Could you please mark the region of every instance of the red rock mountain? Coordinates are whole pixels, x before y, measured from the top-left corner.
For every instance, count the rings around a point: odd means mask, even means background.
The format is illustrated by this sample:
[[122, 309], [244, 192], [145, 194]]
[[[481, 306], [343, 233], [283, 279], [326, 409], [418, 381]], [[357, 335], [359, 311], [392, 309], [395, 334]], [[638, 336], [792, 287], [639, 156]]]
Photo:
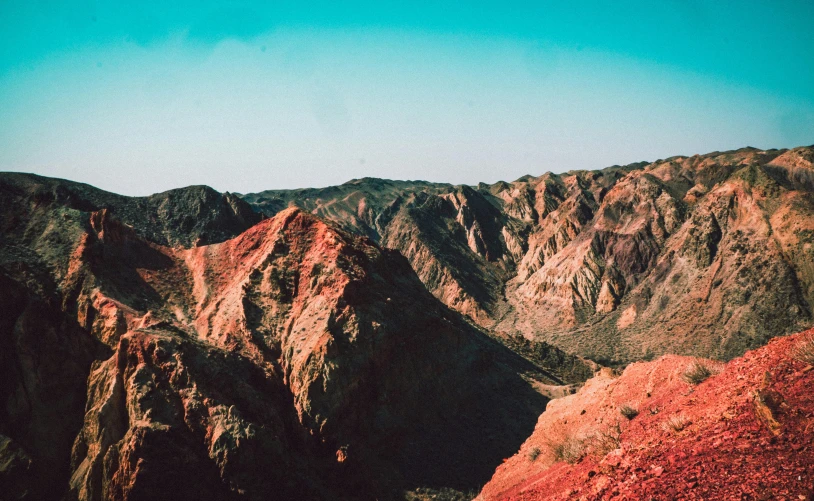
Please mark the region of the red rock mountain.
[[[782, 356], [795, 339], [786, 337], [730, 363], [722, 373], [692, 388], [679, 379], [692, 355], [729, 360], [778, 336], [811, 327], [814, 296], [814, 146], [789, 150], [743, 150], [536, 177], [476, 187], [365, 179], [330, 188], [237, 195], [194, 186], [146, 197], [122, 197], [79, 183], [24, 174], [0, 174], [0, 499], [134, 500], [149, 499], [468, 499], [490, 480], [482, 497], [541, 496], [543, 487], [563, 496], [659, 496], [677, 484], [681, 495], [711, 498], [730, 491], [703, 490], [713, 482], [724, 486], [726, 468], [709, 466], [716, 457], [731, 470], [739, 446], [763, 449], [753, 460], [807, 476], [812, 465], [791, 453], [810, 454], [808, 435], [810, 371]], [[540, 437], [578, 425], [576, 440], [554, 450], [572, 459], [589, 430], [593, 441], [574, 467], [545, 461]], [[676, 435], [655, 433], [663, 418], [695, 405], [697, 411]], [[764, 442], [761, 429], [743, 410], [747, 403], [785, 432]], [[749, 493], [794, 492], [802, 487], [787, 480], [751, 485]], [[621, 398], [638, 407], [639, 416], [613, 429]], [[695, 456], [677, 456], [675, 470], [662, 463], [691, 441], [699, 442]], [[594, 362], [617, 368], [668, 353], [675, 355], [629, 366], [620, 378]], [[672, 474], [687, 472], [686, 490]], [[701, 477], [698, 466], [719, 476]], [[722, 441], [706, 444], [707, 432]]]
[[[287, 209], [220, 243], [184, 247], [232, 230], [207, 221], [243, 222], [232, 204], [210, 199], [208, 192], [162, 194], [158, 213], [144, 200], [90, 198], [104, 195], [87, 187], [33, 176], [3, 175], [0, 179], [2, 221], [0, 353], [0, 492], [13, 499], [375, 499], [387, 499], [416, 488], [471, 490], [485, 483], [497, 463], [525, 439], [550, 396], [569, 390], [561, 385], [586, 379], [593, 371], [591, 364], [540, 345], [525, 345], [525, 358], [507, 348], [429, 294], [404, 257], [363, 237], [353, 236], [299, 209]], [[201, 215], [180, 231], [174, 222], [190, 211]], [[137, 223], [132, 226], [117, 217], [120, 212]], [[551, 369], [537, 363], [548, 357]]]
[[428, 289], [444, 303], [502, 336], [548, 342], [567, 351], [614, 365], [670, 353], [729, 359], [764, 343], [772, 336], [794, 332], [811, 325], [814, 296], [814, 167], [814, 146], [787, 150], [758, 150], [753, 148], [668, 159], [600, 170], [551, 174], [474, 187], [362, 179], [333, 188], [263, 192], [242, 197], [268, 215], [292, 203], [404, 253]]

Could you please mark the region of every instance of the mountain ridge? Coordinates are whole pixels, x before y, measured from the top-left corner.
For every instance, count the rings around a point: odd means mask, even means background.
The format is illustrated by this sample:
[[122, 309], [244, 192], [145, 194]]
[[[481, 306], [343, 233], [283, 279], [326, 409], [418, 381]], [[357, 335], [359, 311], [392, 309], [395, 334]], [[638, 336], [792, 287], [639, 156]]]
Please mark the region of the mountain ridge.
[[[268, 215], [292, 203], [404, 253], [429, 290], [446, 304], [501, 335], [551, 343], [564, 350], [613, 365], [670, 352], [731, 358], [762, 344], [775, 332], [793, 332], [811, 324], [814, 278], [799, 255], [784, 249], [784, 245], [797, 245], [807, 256], [812, 242], [807, 233], [788, 228], [780, 219], [805, 222], [814, 214], [811, 196], [812, 146], [784, 150], [760, 150], [752, 148], [689, 156], [675, 156], [654, 162], [531, 177], [485, 185], [414, 184], [365, 179], [331, 188], [293, 191], [280, 190], [240, 195], [258, 210]], [[678, 299], [683, 310], [710, 317], [702, 343], [682, 326], [694, 324], [668, 307]], [[771, 266], [780, 283], [763, 285], [753, 271], [758, 266]], [[659, 324], [666, 324], [677, 335], [660, 340], [642, 339]], [[752, 220], [727, 205], [747, 206], [762, 216]], [[755, 315], [769, 321], [765, 329], [750, 319], [748, 310], [759, 310]], [[754, 261], [759, 248], [769, 250], [766, 259]], [[776, 314], [781, 303], [789, 303], [793, 311]], [[759, 302], [747, 296], [750, 290], [762, 290]], [[691, 292], [699, 288], [707, 291], [700, 299]], [[683, 270], [663, 276], [666, 269]], [[722, 314], [726, 322], [713, 321]]]

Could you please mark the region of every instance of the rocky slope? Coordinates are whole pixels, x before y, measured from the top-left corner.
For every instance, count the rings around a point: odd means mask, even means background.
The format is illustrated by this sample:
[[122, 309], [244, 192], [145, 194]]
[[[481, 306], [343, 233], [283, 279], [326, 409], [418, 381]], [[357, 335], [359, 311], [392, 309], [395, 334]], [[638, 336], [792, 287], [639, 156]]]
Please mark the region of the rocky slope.
[[[419, 182], [404, 182], [365, 178], [329, 188], [286, 191], [268, 191], [243, 197], [262, 213], [271, 215], [293, 203], [321, 217], [337, 222], [346, 230], [367, 236], [385, 246], [397, 249], [407, 257], [427, 288], [447, 305], [478, 320], [487, 321], [494, 311], [502, 284], [509, 276], [505, 268], [492, 262], [504, 258], [501, 240], [501, 213], [472, 188]], [[485, 211], [482, 215], [473, 213], [473, 209]]]
[[362, 179], [333, 188], [287, 191], [270, 191], [240, 196], [269, 216], [292, 203], [392, 248], [402, 251], [428, 289], [444, 303], [505, 338], [550, 342], [561, 349], [612, 364], [673, 353], [729, 359], [766, 342], [771, 336], [793, 332], [811, 325], [814, 278], [811, 267], [814, 231], [814, 147], [762, 151], [753, 148], [668, 159], [600, 170], [551, 174], [474, 187]]
[[[419, 487], [468, 490], [482, 485], [502, 458], [511, 453], [528, 434], [550, 396], [569, 392], [562, 384], [586, 379], [593, 367], [558, 351], [518, 342], [519, 356], [429, 295], [404, 257], [297, 209], [287, 209], [227, 240], [223, 238], [259, 216], [239, 216], [240, 208], [197, 188], [134, 201], [87, 187], [29, 176], [0, 175], [0, 208], [4, 215], [0, 229], [0, 276], [4, 314], [0, 322], [0, 400], [0, 491], [15, 499], [156, 499], [389, 499]], [[186, 209], [206, 214], [191, 225], [177, 224]], [[202, 246], [208, 238], [224, 241]], [[534, 362], [546, 359], [553, 368]]]
[[[806, 500], [814, 498], [814, 381], [814, 371], [808, 363], [814, 359], [814, 330], [773, 340], [766, 346], [717, 368], [706, 361], [716, 374], [694, 386], [683, 379], [694, 359], [669, 355], [652, 362], [631, 364], [618, 376], [607, 370], [590, 381], [576, 394], [551, 402], [531, 435], [517, 453], [500, 466], [477, 500], [633, 500], [719, 499]], [[808, 346], [808, 362], [797, 359], [794, 355], [799, 346]]]

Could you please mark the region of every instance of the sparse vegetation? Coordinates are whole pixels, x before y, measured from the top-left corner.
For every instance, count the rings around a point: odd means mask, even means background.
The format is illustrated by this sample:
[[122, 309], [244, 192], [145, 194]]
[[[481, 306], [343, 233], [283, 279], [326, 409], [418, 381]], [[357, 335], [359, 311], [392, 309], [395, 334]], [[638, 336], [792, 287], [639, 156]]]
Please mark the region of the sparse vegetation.
[[671, 432], [679, 432], [686, 428], [691, 422], [689, 418], [685, 415], [680, 413], [681, 414], [676, 414], [669, 417], [662, 423], [662, 427], [664, 431]]
[[688, 365], [682, 377], [688, 383], [692, 385], [698, 385], [710, 377], [720, 372], [720, 368], [712, 364], [702, 361], [696, 360]]
[[541, 452], [539, 448], [539, 447], [534, 446], [528, 453], [528, 457], [530, 461], [534, 462], [539, 456]]
[[629, 420], [634, 419], [639, 413], [638, 408], [629, 404], [624, 404], [619, 409], [620, 414]]
[[477, 497], [479, 491], [460, 491], [449, 488], [439, 488], [441, 489], [423, 487], [410, 491], [404, 493], [404, 497], [405, 501], [469, 501]]
[[620, 447], [621, 441], [621, 428], [618, 422], [616, 424], [594, 434], [590, 439], [590, 444], [594, 454], [601, 457]]
[[[580, 436], [568, 432], [562, 431], [552, 434], [546, 442], [552, 457], [557, 462], [565, 462], [571, 464], [576, 464], [589, 454], [601, 457], [620, 447], [622, 430], [618, 422], [601, 430]], [[535, 448], [529, 452], [529, 457], [532, 461], [540, 451]]]
[[560, 433], [548, 439], [547, 444], [555, 461], [560, 462], [566, 462], [570, 464], [576, 464], [585, 456], [586, 450], [586, 440], [583, 438], [579, 438], [574, 435], [567, 433]]
[[814, 365], [814, 333], [808, 333], [801, 338], [795, 345], [792, 351], [792, 357], [797, 360], [810, 365]]

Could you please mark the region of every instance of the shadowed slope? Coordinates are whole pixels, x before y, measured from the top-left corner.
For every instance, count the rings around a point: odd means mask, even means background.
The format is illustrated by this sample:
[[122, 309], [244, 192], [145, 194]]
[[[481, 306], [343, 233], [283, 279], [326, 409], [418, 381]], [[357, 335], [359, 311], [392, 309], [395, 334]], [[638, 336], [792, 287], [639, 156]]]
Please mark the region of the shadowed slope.
[[[143, 197], [129, 197], [107, 192], [86, 184], [22, 173], [0, 173], [0, 188], [6, 197], [19, 197], [27, 199], [35, 206], [54, 203], [65, 208], [87, 212], [108, 209], [121, 221], [133, 227], [138, 234], [153, 242], [164, 245], [189, 247], [219, 242], [235, 236], [261, 220], [262, 216], [254, 212], [250, 206], [238, 197], [229, 193], [222, 194], [207, 186], [191, 186]], [[9, 212], [10, 218], [20, 216]]]

